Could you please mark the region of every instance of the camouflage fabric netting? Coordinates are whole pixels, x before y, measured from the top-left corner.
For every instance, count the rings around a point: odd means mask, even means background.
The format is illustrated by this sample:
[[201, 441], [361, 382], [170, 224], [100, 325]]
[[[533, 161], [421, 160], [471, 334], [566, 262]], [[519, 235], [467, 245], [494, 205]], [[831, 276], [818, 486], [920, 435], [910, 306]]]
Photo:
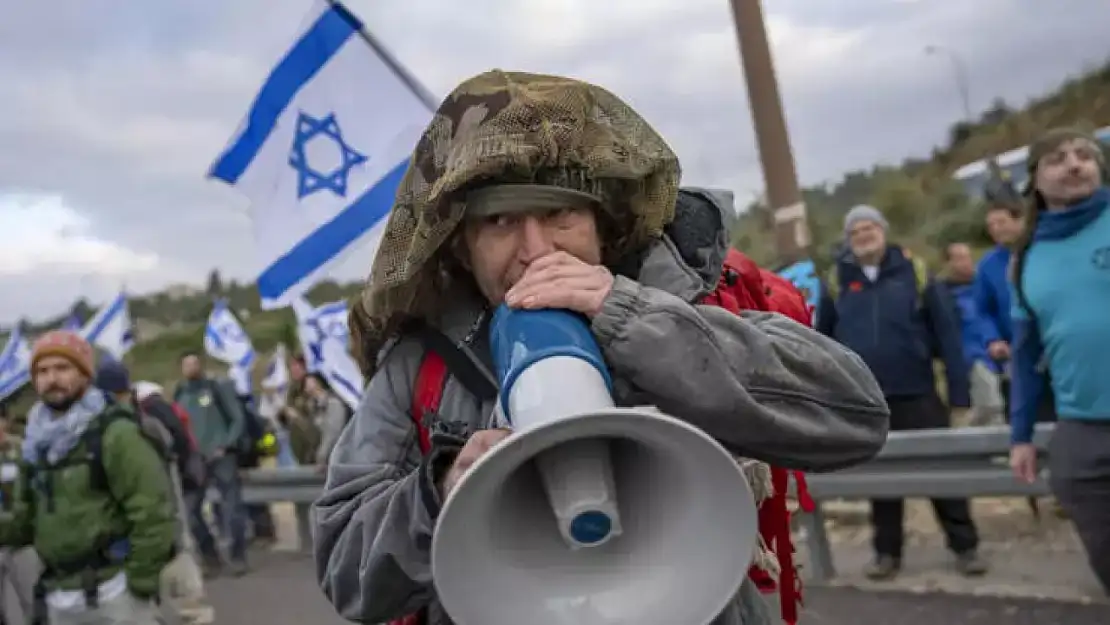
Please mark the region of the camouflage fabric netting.
[[364, 292], [349, 318], [355, 354], [366, 376], [372, 375], [378, 351], [406, 318], [428, 318], [441, 308], [441, 250], [463, 220], [465, 191], [486, 183], [539, 183], [587, 192], [601, 198], [604, 209], [630, 226], [606, 242], [608, 257], [634, 251], [660, 235], [673, 216], [680, 175], [678, 159], [660, 135], [626, 103], [600, 87], [568, 78], [494, 70], [464, 81], [444, 100], [417, 144], [400, 187]]

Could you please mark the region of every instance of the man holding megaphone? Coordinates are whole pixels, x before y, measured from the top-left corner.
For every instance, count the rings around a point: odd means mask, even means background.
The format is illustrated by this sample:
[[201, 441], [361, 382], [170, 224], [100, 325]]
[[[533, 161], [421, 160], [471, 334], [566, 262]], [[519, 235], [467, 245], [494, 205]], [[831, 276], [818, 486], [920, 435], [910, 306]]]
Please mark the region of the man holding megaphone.
[[381, 242], [367, 289], [351, 313], [352, 344], [369, 383], [364, 398], [331, 456], [325, 492], [315, 506], [315, 548], [320, 585], [339, 613], [350, 621], [447, 625], [552, 624], [769, 625], [775, 621], [745, 574], [755, 549], [753, 495], [766, 490], [753, 460], [806, 471], [832, 471], [871, 459], [886, 439], [888, 411], [875, 379], [856, 354], [781, 314], [733, 312], [699, 303], [718, 285], [728, 243], [724, 206], [707, 193], [679, 194], [679, 161], [663, 139], [620, 99], [596, 86], [561, 77], [494, 71], [467, 80], [446, 98], [415, 149]]

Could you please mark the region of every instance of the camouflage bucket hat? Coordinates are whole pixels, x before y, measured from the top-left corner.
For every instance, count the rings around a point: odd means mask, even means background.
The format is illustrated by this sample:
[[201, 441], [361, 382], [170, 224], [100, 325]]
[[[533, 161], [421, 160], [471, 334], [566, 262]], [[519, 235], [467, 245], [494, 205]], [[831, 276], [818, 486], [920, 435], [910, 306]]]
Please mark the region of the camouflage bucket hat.
[[443, 303], [443, 251], [467, 213], [467, 194], [490, 184], [521, 184], [554, 187], [591, 195], [605, 212], [623, 217], [627, 232], [614, 233], [616, 240], [607, 242], [611, 256], [635, 251], [660, 235], [673, 216], [680, 175], [679, 160], [660, 135], [626, 103], [600, 87], [569, 78], [494, 70], [464, 81], [444, 100], [417, 144], [399, 189], [365, 288], [349, 317], [355, 356], [366, 375], [372, 374], [379, 349], [407, 318], [432, 319]]

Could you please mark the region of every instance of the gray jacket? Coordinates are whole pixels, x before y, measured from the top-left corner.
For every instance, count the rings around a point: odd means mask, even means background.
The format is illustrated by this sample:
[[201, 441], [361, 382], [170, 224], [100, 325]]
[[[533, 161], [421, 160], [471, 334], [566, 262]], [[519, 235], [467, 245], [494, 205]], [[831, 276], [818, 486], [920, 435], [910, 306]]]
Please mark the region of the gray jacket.
[[[738, 317], [718, 307], [692, 305], [715, 286], [727, 244], [720, 215], [710, 245], [693, 255], [680, 254], [673, 239], [663, 237], [644, 257], [636, 280], [619, 275], [601, 313], [592, 320], [592, 328], [614, 377], [615, 398], [620, 405], [654, 405], [697, 426], [742, 456], [805, 471], [831, 471], [869, 460], [885, 443], [889, 412], [875, 378], [856, 354], [814, 331], [777, 314], [747, 311]], [[430, 625], [450, 625], [435, 597], [430, 566], [431, 538], [440, 502], [434, 488], [428, 488], [427, 465], [422, 460], [409, 410], [416, 373], [425, 351], [414, 337], [403, 337], [380, 355], [378, 370], [368, 384], [362, 404], [334, 448], [324, 493], [313, 508], [316, 572], [323, 591], [343, 617], [361, 623], [383, 623], [429, 606]], [[445, 387], [438, 418], [473, 431], [490, 426], [494, 407], [488, 402], [481, 404], [453, 377]], [[714, 625], [769, 625], [773, 622], [757, 590], [746, 581], [731, 606], [714, 621]], [[485, 306], [460, 296], [454, 309], [446, 311], [438, 326], [453, 340], [464, 342]], [[474, 355], [489, 369], [487, 336], [476, 335], [468, 343]], [[692, 267], [691, 256], [706, 260], [705, 267]]]

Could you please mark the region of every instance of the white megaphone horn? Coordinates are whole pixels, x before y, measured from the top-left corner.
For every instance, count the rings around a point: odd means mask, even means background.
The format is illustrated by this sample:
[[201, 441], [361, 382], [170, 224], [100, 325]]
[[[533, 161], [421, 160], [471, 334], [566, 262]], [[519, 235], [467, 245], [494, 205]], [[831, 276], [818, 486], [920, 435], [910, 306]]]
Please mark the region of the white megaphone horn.
[[722, 446], [696, 427], [650, 408], [615, 408], [609, 372], [584, 318], [560, 310], [518, 311], [501, 306], [491, 323], [491, 344], [500, 387], [500, 407], [514, 432], [479, 459], [451, 491], [438, 518], [432, 544], [433, 581], [445, 611], [459, 625], [707, 625], [724, 610], [744, 581], [757, 546], [758, 522], [755, 502], [740, 466]]

